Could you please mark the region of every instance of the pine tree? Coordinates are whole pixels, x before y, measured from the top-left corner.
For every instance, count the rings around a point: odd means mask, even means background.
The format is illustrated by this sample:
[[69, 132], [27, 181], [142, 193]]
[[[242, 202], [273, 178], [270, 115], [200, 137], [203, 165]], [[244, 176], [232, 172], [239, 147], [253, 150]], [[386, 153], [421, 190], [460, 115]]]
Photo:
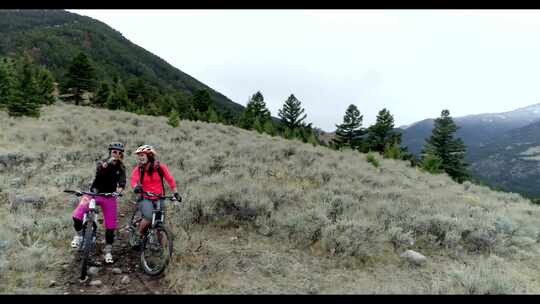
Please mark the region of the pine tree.
[[137, 95], [137, 96], [133, 102], [133, 104], [136, 109], [135, 111], [142, 109], [145, 107], [146, 102], [143, 96], [141, 95]]
[[214, 123], [218, 123], [220, 119], [218, 114], [214, 108], [212, 107], [210, 107], [208, 111], [208, 122]]
[[149, 88], [141, 77], [135, 77], [131, 76], [125, 83], [125, 87], [127, 91], [128, 97], [131, 100], [135, 100], [139, 95], [143, 96], [143, 97], [148, 95], [149, 93]]
[[393, 131], [394, 127], [394, 121], [393, 117], [388, 110], [382, 109], [378, 114], [376, 119], [376, 123], [368, 128], [367, 133], [367, 145], [369, 150], [384, 153], [385, 147], [393, 145], [397, 142], [398, 146], [401, 142], [401, 136]]
[[441, 116], [435, 120], [435, 122], [431, 137], [427, 139], [423, 152], [424, 156], [423, 164], [429, 154], [439, 157], [441, 161], [441, 169], [444, 171], [455, 180], [461, 183], [469, 178], [469, 175], [466, 168], [468, 166], [464, 159], [465, 157], [466, 148], [461, 138], [455, 138], [453, 137], [458, 128], [453, 121], [448, 110], [444, 109], [441, 113]]
[[114, 85], [114, 93], [112, 97], [112, 102], [113, 108], [109, 107], [109, 109], [125, 109], [127, 106], [129, 102], [129, 97], [128, 99], [127, 91], [124, 86], [121, 80], [117, 80], [119, 81]]
[[291, 129], [297, 128], [303, 125], [303, 120], [306, 118], [307, 114], [305, 114], [301, 117], [305, 110], [301, 107], [301, 103], [292, 93], [285, 102], [282, 109], [278, 110], [278, 115], [282, 121], [285, 126]]
[[361, 135], [362, 137], [366, 131], [361, 127], [362, 125], [363, 115], [360, 115], [360, 112], [354, 104], [351, 104], [347, 109], [343, 119], [343, 123], [336, 126], [337, 128], [333, 143], [336, 147], [340, 148], [344, 146], [348, 146], [353, 149], [357, 149], [361, 145], [362, 141]]
[[15, 73], [14, 62], [8, 58], [0, 59], [0, 109], [4, 109], [7, 108], [9, 102], [13, 99], [15, 92], [16, 81], [17, 81]]
[[12, 97], [7, 106], [8, 114], [11, 116], [23, 116], [40, 117], [40, 101], [41, 97], [39, 94], [39, 89], [35, 77], [35, 70], [27, 56], [20, 65], [22, 66], [18, 70], [17, 84]]
[[239, 121], [239, 127], [249, 130], [253, 128], [253, 125], [255, 120], [254, 118], [254, 114], [250, 111], [245, 110], [242, 114]]
[[206, 113], [213, 104], [213, 101], [208, 91], [204, 89], [195, 92], [193, 96], [193, 106], [195, 110], [201, 113]]
[[175, 105], [176, 107], [174, 98], [170, 95], [166, 94], [167, 95], [159, 95], [155, 101], [153, 102], [157, 105], [158, 111], [157, 115], [167, 115], [174, 109]]
[[81, 52], [74, 58], [68, 70], [66, 88], [70, 88], [74, 90], [75, 98], [75, 103], [78, 105], [82, 99], [82, 95], [85, 90], [91, 92], [95, 91], [96, 83], [96, 73], [94, 67], [88, 58], [85, 54]]
[[55, 98], [53, 94], [54, 90], [54, 79], [51, 72], [44, 68], [40, 68], [37, 72], [36, 78], [36, 82], [38, 89], [38, 93], [41, 97], [41, 103], [50, 105], [55, 102]]
[[275, 136], [276, 134], [276, 129], [271, 119], [267, 120], [266, 121], [263, 125], [263, 128], [264, 132], [272, 136]]
[[127, 104], [124, 108], [125, 111], [130, 112], [135, 112], [139, 109], [136, 104], [135, 101], [131, 100], [128, 100]]
[[105, 105], [111, 94], [111, 90], [108, 83], [104, 81], [102, 81], [99, 86], [97, 90], [96, 95], [94, 99], [94, 104], [99, 105]]
[[145, 114], [154, 116], [158, 116], [160, 115], [159, 111], [160, 111], [159, 107], [157, 106], [155, 102], [151, 102], [146, 108], [145, 106]]
[[227, 109], [226, 108], [223, 112], [222, 116], [223, 118], [223, 122], [228, 125], [233, 125], [237, 123], [237, 119], [231, 110]]
[[260, 127], [268, 120], [271, 119], [271, 115], [265, 104], [263, 95], [258, 91], [251, 97], [247, 104], [246, 109], [242, 116], [240, 124], [241, 127], [247, 129], [251, 129], [255, 127], [255, 122], [258, 120]]
[[259, 133], [263, 133], [264, 131], [263, 122], [262, 124], [259, 118], [260, 117], [256, 117], [254, 122], [253, 125], [253, 129], [254, 129]]
[[184, 119], [194, 120], [194, 110], [192, 102], [192, 99], [181, 92], [175, 92], [173, 96], [175, 101], [175, 107], [180, 115], [181, 118]]

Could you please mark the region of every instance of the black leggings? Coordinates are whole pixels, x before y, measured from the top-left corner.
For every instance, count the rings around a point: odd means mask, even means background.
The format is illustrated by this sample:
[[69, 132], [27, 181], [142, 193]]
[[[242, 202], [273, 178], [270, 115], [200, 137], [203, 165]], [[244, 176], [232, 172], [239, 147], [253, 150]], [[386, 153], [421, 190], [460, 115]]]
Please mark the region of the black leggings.
[[[106, 229], [105, 238], [106, 240], [106, 244], [112, 244], [114, 240], [115, 235], [114, 234], [114, 229]], [[77, 232], [80, 232], [83, 224], [81, 220], [74, 218], [73, 219], [74, 223], [74, 227]]]

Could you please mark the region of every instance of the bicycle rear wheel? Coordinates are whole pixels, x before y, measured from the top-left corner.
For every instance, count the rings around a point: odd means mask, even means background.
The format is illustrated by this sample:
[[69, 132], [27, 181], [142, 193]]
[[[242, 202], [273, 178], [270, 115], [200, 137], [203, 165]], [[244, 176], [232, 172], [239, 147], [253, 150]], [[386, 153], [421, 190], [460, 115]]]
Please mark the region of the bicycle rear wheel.
[[82, 253], [81, 260], [82, 258], [81, 269], [81, 275], [80, 280], [85, 280], [87, 273], [88, 266], [91, 254], [95, 246], [93, 238], [95, 230], [95, 223], [91, 220], [86, 222], [83, 233]]
[[140, 260], [142, 269], [149, 275], [156, 276], [162, 273], [169, 263], [173, 250], [173, 244], [172, 235], [167, 228], [163, 226], [159, 226], [154, 229], [150, 228], [143, 239], [141, 247], [141, 260]]

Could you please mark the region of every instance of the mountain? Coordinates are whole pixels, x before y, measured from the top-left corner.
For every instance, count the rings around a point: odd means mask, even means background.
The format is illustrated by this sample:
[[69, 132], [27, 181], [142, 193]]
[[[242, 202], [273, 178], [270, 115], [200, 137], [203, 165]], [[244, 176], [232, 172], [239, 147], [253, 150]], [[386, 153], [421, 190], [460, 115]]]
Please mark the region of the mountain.
[[537, 186], [540, 179], [540, 167], [538, 162], [540, 161], [540, 122], [535, 122], [524, 127], [515, 129], [502, 134], [497, 139], [492, 141], [480, 149], [475, 150], [474, 159], [471, 164], [471, 169], [481, 178], [490, 185], [494, 185], [504, 190], [523, 193], [536, 197], [540, 197], [540, 187]]
[[[467, 156], [467, 160], [471, 160], [476, 157], [474, 149], [478, 147], [482, 147], [491, 141], [492, 138], [499, 136], [503, 133], [513, 129], [522, 127], [534, 122], [540, 120], [540, 103], [506, 112], [498, 113], [469, 115], [461, 117], [453, 117], [454, 121], [459, 128], [455, 136], [462, 138], [464, 142], [471, 152]], [[417, 155], [419, 154], [423, 147], [426, 139], [430, 136], [434, 123], [434, 119], [427, 119], [414, 123], [407, 127], [401, 127], [402, 139], [402, 145], [408, 147], [409, 151]]]
[[62, 10], [0, 10], [0, 56], [11, 55], [30, 54], [36, 61], [50, 69], [60, 83], [64, 83], [67, 70], [73, 58], [81, 51], [85, 52], [95, 65], [98, 79], [110, 81], [116, 76], [125, 81], [132, 79], [141, 79], [147, 84], [153, 86], [161, 92], [173, 93], [178, 91], [190, 95], [200, 89], [207, 89], [216, 103], [217, 109], [221, 111], [227, 109], [237, 114], [243, 111], [244, 107], [232, 101], [225, 96], [171, 65], [162, 59], [126, 39], [120, 32], [97, 20]]
[[[167, 118], [60, 103], [43, 107], [40, 118], [13, 118], [0, 111], [0, 269], [0, 293], [29, 294], [55, 293], [84, 294], [332, 294], [479, 294], [540, 293], [537, 260], [540, 256], [540, 207], [516, 194], [493, 191], [485, 187], [469, 183], [458, 184], [444, 174], [432, 175], [413, 168], [406, 162], [374, 156], [380, 163], [377, 168], [368, 161], [365, 153], [338, 151], [225, 125], [185, 120], [175, 129], [167, 124]], [[77, 253], [68, 247], [74, 232], [71, 215], [77, 201], [61, 191], [65, 189], [88, 189], [95, 174], [95, 161], [106, 157], [108, 143], [119, 139], [126, 144], [125, 164], [129, 182], [136, 161], [132, 153], [143, 139], [156, 146], [160, 161], [167, 166], [174, 177], [184, 201], [180, 205], [167, 203], [166, 223], [174, 237], [174, 253], [164, 275], [150, 279], [137, 270], [137, 251], [129, 250], [124, 225], [133, 211], [134, 193], [129, 185], [119, 204], [119, 227], [113, 247], [115, 266], [97, 265], [99, 271], [91, 280], [101, 280], [101, 286], [81, 285], [77, 279], [80, 263]], [[409, 249], [425, 255], [426, 263], [417, 265], [402, 256]], [[98, 245], [103, 239], [104, 226], [98, 225]], [[120, 268], [122, 275], [114, 275], [112, 267]], [[131, 284], [119, 282], [127, 275]], [[102, 252], [98, 251], [97, 259], [102, 259]]]
[[[490, 185], [499, 187], [507, 191], [512, 191], [535, 196], [540, 196], [536, 181], [540, 178], [540, 172], [537, 166], [536, 147], [540, 146], [540, 104], [533, 105], [502, 113], [471, 115], [453, 118], [459, 128], [455, 136], [462, 138], [467, 148], [466, 159], [473, 174]], [[426, 119], [411, 125], [406, 128], [399, 128], [402, 135], [402, 145], [408, 147], [411, 152], [418, 155], [423, 147], [426, 139], [431, 135], [434, 119]]]

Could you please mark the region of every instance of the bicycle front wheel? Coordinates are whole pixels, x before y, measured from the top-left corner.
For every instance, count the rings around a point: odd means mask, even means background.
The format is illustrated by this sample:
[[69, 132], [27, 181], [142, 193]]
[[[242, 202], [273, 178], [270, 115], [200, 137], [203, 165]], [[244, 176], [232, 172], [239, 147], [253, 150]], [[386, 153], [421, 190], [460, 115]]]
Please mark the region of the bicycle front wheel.
[[94, 240], [93, 239], [95, 226], [93, 221], [87, 221], [85, 225], [83, 238], [82, 249], [82, 253], [81, 260], [82, 258], [81, 269], [81, 275], [80, 279], [84, 281], [87, 275], [87, 271], [91, 253], [95, 246]]
[[141, 260], [140, 260], [142, 269], [149, 275], [156, 276], [162, 273], [168, 265], [172, 255], [173, 249], [173, 243], [172, 236], [168, 229], [162, 226], [159, 226], [155, 228], [150, 228], [143, 239], [141, 250]]
[[136, 236], [136, 230], [138, 230], [138, 227], [143, 217], [139, 209], [137, 208], [134, 212], [129, 222], [128, 223], [128, 242], [131, 248], [137, 248], [139, 245], [139, 241]]

